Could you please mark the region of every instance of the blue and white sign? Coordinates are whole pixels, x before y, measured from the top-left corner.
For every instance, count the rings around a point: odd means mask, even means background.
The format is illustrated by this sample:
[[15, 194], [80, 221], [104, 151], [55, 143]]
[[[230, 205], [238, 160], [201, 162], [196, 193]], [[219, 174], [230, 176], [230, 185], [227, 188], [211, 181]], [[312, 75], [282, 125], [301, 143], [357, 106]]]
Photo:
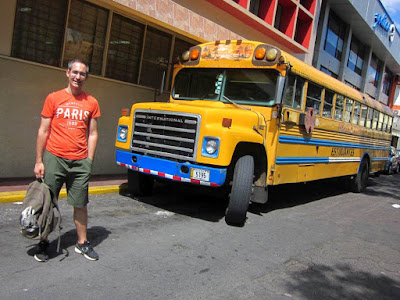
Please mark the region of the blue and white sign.
[[380, 15], [379, 13], [375, 13], [375, 19], [374, 23], [373, 28], [376, 28], [378, 24], [382, 28], [389, 33], [389, 41], [392, 42], [393, 42], [395, 33], [395, 26], [394, 24], [389, 22], [386, 14]]

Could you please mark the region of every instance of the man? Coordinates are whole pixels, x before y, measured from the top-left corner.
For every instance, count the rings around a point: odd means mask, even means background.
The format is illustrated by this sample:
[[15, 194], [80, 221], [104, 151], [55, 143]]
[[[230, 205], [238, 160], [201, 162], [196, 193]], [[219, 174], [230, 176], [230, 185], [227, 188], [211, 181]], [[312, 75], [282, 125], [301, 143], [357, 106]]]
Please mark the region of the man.
[[[87, 233], [88, 213], [87, 209], [89, 180], [98, 139], [97, 119], [100, 115], [100, 109], [96, 99], [82, 90], [83, 84], [87, 80], [89, 68], [86, 63], [78, 59], [74, 59], [68, 63], [66, 74], [68, 81], [67, 88], [51, 93], [47, 96], [41, 114], [41, 121], [37, 136], [36, 149], [36, 161], [34, 172], [37, 178], [43, 178], [46, 183], [57, 197], [64, 183], [66, 184], [68, 204], [73, 206], [73, 216], [78, 238], [75, 247], [75, 252], [80, 253], [90, 260], [97, 260], [99, 256], [87, 240]], [[39, 243], [34, 257], [37, 261], [44, 262], [48, 260], [47, 249], [49, 245], [49, 240], [44, 240]]]

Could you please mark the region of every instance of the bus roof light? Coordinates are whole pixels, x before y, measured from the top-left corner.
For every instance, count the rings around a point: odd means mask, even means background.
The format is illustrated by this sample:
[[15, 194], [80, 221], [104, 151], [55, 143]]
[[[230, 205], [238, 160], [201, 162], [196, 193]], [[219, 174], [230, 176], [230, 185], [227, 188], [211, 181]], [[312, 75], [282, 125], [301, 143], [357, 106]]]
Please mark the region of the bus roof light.
[[190, 52], [189, 51], [185, 51], [182, 55], [182, 60], [184, 61], [188, 61], [190, 57]]
[[130, 115], [130, 109], [128, 108], [123, 108], [121, 111], [121, 116], [124, 116], [125, 117]]
[[255, 53], [255, 57], [257, 60], [261, 60], [264, 59], [266, 53], [266, 49], [263, 47], [261, 47], [257, 49]]
[[273, 48], [270, 48], [267, 52], [266, 57], [267, 61], [274, 61], [277, 57], [278, 52], [277, 49]]
[[193, 60], [197, 60], [199, 56], [199, 50], [197, 49], [193, 49], [190, 54], [190, 59]]

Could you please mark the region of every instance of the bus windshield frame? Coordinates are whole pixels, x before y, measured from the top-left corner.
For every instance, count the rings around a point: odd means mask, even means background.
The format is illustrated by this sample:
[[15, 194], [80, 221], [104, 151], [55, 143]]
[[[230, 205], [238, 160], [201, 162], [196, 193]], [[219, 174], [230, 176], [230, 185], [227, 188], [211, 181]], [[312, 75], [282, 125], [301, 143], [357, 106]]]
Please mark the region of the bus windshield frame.
[[197, 100], [220, 101], [228, 103], [227, 98], [238, 104], [264, 106], [274, 106], [276, 103], [278, 89], [279, 71], [272, 69], [258, 69], [228, 68], [224, 69], [220, 68], [183, 68], [177, 73], [172, 91], [172, 97], [176, 100]]

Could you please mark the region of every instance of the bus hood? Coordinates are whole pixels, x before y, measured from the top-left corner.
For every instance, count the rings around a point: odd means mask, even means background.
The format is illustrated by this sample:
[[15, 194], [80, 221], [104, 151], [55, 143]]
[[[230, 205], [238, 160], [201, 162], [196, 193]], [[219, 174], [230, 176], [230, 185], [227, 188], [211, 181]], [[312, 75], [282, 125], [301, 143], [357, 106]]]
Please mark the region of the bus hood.
[[201, 116], [203, 120], [207, 120], [207, 122], [215, 122], [221, 124], [223, 118], [228, 118], [232, 119], [232, 123], [236, 125], [254, 126], [258, 129], [260, 125], [266, 125], [264, 119], [261, 114], [246, 107], [241, 105], [237, 106], [233, 104], [220, 102], [221, 101], [208, 101], [199, 100], [195, 101], [181, 101], [178, 103], [165, 103], [155, 102], [137, 103], [132, 106], [132, 110], [142, 109], [146, 110], [163, 111], [196, 114]]

